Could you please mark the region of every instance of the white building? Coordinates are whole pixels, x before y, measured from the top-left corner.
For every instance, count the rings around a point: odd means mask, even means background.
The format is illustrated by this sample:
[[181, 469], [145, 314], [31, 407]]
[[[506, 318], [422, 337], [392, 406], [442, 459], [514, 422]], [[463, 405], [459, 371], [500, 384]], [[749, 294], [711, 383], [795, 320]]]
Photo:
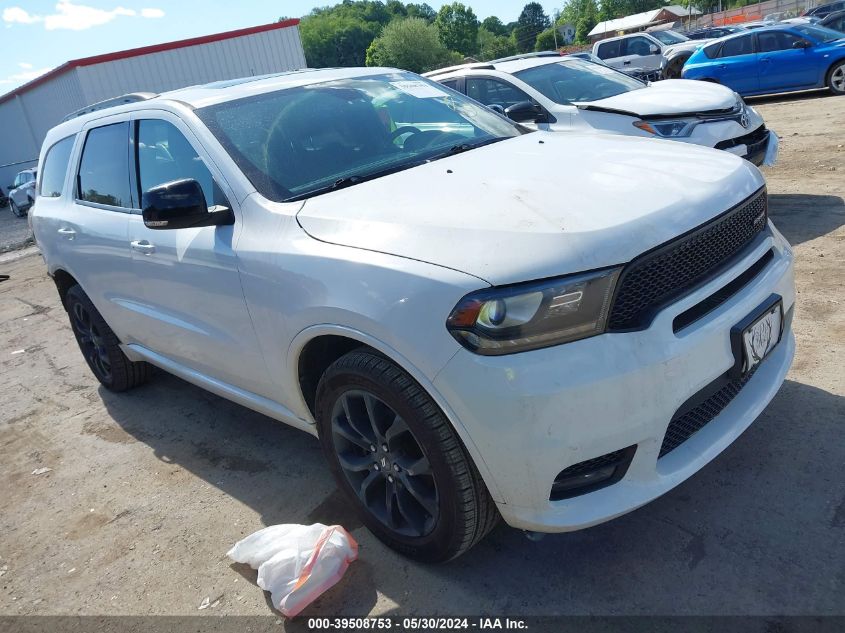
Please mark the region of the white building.
[[291, 19], [270, 24], [69, 61], [28, 83], [0, 97], [0, 186], [5, 191], [19, 171], [36, 165], [40, 148], [47, 131], [60, 122], [69, 113], [99, 101], [134, 92], [162, 92], [187, 86], [240, 77], [275, 73], [307, 67], [298, 27], [299, 20]]
[[658, 9], [598, 23], [588, 34], [591, 42], [606, 38], [633, 32], [642, 31], [654, 26], [697, 17], [702, 14], [699, 10], [691, 6], [687, 7], [676, 5], [670, 5]]

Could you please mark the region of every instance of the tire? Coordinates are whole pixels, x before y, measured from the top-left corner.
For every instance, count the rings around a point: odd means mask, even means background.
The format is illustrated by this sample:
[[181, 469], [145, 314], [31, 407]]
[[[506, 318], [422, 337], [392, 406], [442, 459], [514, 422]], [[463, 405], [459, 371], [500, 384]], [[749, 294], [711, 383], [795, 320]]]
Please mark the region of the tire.
[[681, 79], [683, 67], [688, 58], [675, 58], [668, 62], [664, 71], [664, 79]]
[[845, 60], [843, 60], [834, 65], [829, 71], [827, 79], [827, 85], [831, 92], [836, 95], [845, 95]]
[[148, 380], [152, 372], [152, 366], [145, 362], [133, 362], [128, 359], [119, 347], [119, 340], [79, 285], [74, 285], [67, 292], [64, 302], [75, 337], [82, 353], [91, 370], [102, 385], [111, 391], [122, 392], [142, 384]]
[[20, 210], [20, 209], [10, 197], [9, 203], [11, 210], [14, 216], [19, 217], [19, 218], [24, 217], [24, 212]]
[[325, 372], [317, 386], [316, 417], [321, 445], [338, 486], [354, 505], [363, 523], [384, 543], [405, 556], [426, 563], [444, 562], [460, 556], [483, 538], [496, 525], [500, 515], [471, 459], [443, 413], [427, 393], [403, 370], [386, 358], [370, 350], [355, 350], [335, 361]]

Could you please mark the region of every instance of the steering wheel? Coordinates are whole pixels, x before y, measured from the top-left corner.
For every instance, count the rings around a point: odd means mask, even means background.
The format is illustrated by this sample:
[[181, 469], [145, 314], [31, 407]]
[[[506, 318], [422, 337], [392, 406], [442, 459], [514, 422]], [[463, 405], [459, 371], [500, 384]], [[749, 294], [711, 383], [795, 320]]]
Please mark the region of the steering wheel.
[[399, 137], [407, 133], [419, 133], [422, 131], [418, 128], [413, 126], [401, 126], [391, 132], [390, 137], [391, 142], [395, 141]]

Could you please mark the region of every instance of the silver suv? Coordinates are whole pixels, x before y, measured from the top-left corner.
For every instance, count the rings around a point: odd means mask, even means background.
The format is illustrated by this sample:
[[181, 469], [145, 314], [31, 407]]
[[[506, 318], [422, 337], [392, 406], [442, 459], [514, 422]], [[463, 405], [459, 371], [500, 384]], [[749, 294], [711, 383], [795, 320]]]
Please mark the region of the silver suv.
[[37, 175], [37, 169], [33, 168], [19, 172], [14, 181], [9, 187], [9, 204], [14, 215], [18, 217], [24, 217], [32, 206], [36, 197], [35, 190]]

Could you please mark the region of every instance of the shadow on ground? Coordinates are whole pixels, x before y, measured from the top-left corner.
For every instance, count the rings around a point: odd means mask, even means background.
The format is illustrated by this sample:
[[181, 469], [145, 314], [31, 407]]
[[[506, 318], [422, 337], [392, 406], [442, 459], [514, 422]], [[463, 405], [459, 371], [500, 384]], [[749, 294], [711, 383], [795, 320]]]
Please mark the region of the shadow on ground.
[[831, 195], [788, 194], [771, 194], [769, 198], [769, 216], [775, 225], [793, 246], [830, 233], [845, 224], [845, 202], [840, 196]]
[[[361, 556], [340, 584], [307, 609], [290, 630], [305, 624], [309, 615], [365, 615], [374, 608], [380, 592], [398, 614], [559, 614], [836, 613], [844, 610], [845, 554], [841, 546], [845, 524], [845, 490], [840, 470], [845, 458], [841, 422], [845, 417], [845, 398], [796, 382], [787, 381], [778, 396], [751, 428], [704, 470], [643, 509], [588, 530], [546, 537], [538, 543], [529, 542], [520, 532], [501, 525], [466, 556], [443, 566], [422, 566], [390, 552], [361, 527], [350, 507], [335, 489], [315, 439], [167, 375], [158, 375], [151, 384], [124, 395], [99, 391], [112, 417], [123, 429], [152, 448], [159, 459], [180, 465], [260, 513], [265, 525], [290, 522], [339, 523], [354, 531], [361, 544]], [[235, 570], [254, 583], [254, 571], [239, 569]]]
[[753, 97], [745, 97], [745, 101], [752, 106], [765, 104], [788, 103], [798, 101], [829, 98], [836, 98], [828, 89], [822, 89], [820, 90], [813, 90]]

